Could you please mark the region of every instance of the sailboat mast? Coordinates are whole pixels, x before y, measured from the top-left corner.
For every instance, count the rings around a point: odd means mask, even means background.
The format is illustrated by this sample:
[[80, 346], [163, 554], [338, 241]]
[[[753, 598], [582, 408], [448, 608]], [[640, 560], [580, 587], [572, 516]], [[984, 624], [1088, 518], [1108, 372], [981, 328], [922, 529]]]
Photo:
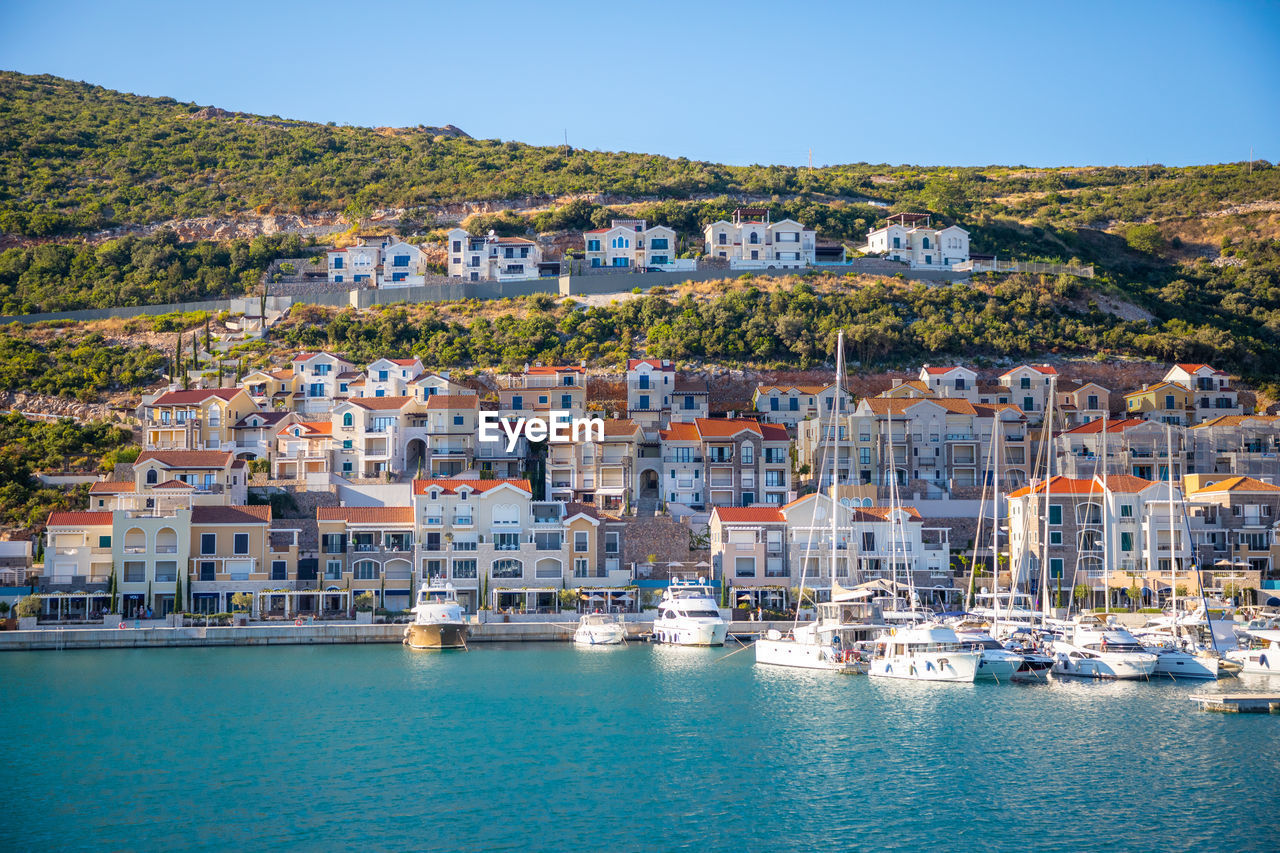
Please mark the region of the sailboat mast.
[[1103, 538], [1103, 552], [1102, 556], [1104, 581], [1104, 613], [1109, 615], [1110, 586], [1109, 563], [1109, 555], [1111, 551], [1111, 544], [1108, 521], [1110, 510], [1110, 498], [1108, 489], [1107, 454], [1107, 413], [1103, 413], [1102, 420], [1101, 457], [1102, 475], [1102, 516]]
[[829, 494], [831, 503], [831, 577], [833, 590], [836, 582], [838, 545], [837, 540], [837, 491], [839, 458], [841, 446], [839, 435], [841, 406], [841, 392], [844, 382], [843, 374], [844, 366], [843, 339], [843, 329], [838, 334], [835, 381], [836, 385], [833, 407], [832, 433], [834, 448]]
[[1049, 538], [1052, 474], [1054, 450], [1052, 446], [1052, 425], [1055, 395], [1056, 391], [1054, 379], [1050, 377], [1049, 393], [1046, 402], [1045, 420], [1042, 435], [1042, 445], [1044, 449], [1046, 479], [1044, 483], [1045, 505], [1043, 532], [1041, 547], [1042, 556], [1041, 565], [1041, 625], [1044, 627], [1049, 605]]
[[1177, 570], [1176, 547], [1176, 530], [1174, 522], [1174, 504], [1173, 481], [1174, 473], [1173, 462], [1171, 425], [1166, 422], [1166, 431], [1167, 477], [1169, 493], [1168, 500], [1170, 542], [1171, 606], [1173, 634], [1177, 637], [1177, 593], [1176, 584]]
[[1002, 453], [1002, 443], [1003, 423], [998, 411], [994, 414], [993, 467], [993, 516], [992, 521], [993, 601], [997, 626], [1003, 611], [999, 596], [999, 537], [1000, 505], [1000, 460]]

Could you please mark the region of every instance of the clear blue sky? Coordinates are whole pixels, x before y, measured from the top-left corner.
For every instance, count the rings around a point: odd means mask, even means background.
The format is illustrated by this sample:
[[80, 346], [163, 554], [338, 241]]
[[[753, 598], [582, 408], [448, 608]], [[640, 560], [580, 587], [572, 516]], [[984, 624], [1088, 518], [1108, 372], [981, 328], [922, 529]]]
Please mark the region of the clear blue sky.
[[1280, 161], [1280, 3], [1138, 2], [895, 3], [657, 0], [647, 3], [496, 1], [481, 2], [275, 3], [270, 0], [142, 3], [0, 0], [0, 68], [83, 80], [119, 90], [290, 118], [374, 126], [457, 125], [474, 136], [552, 145], [567, 137], [574, 147], [649, 152], [731, 163], [804, 164], [811, 148], [815, 165], [857, 161], [938, 165], [1025, 164], [1029, 165], [1192, 164], [1256, 158]]

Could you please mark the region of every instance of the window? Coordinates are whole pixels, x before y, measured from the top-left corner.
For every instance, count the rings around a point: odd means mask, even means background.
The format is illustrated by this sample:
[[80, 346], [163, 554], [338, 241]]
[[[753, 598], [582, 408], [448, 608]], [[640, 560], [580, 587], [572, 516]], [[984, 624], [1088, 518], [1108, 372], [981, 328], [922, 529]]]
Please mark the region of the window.
[[741, 460], [742, 464], [747, 465], [754, 464], [754, 446], [750, 443], [743, 443], [741, 450]]
[[273, 560], [271, 564], [271, 580], [287, 580], [287, 565], [286, 561], [280, 560]]
[[755, 557], [737, 557], [735, 561], [735, 576], [745, 578], [749, 577], [753, 578], [756, 574]]
[[863, 447], [859, 449], [859, 463], [863, 465], [867, 465], [871, 464], [871, 448]]
[[454, 415], [453, 418], [453, 426], [464, 426], [464, 416], [460, 415]]
[[393, 257], [393, 267], [402, 267], [407, 268], [409, 265], [409, 255], [397, 255]]
[[199, 580], [204, 581], [215, 581], [216, 565], [213, 561], [201, 561], [199, 564]]
[[605, 537], [605, 554], [619, 554], [619, 533], [615, 532], [606, 532]]
[[1022, 389], [1029, 389], [1031, 386], [1031, 381], [1029, 377], [1023, 377], [1020, 379], [1020, 383], [1019, 387]]
[[1058, 530], [1050, 531], [1049, 545], [1062, 545], [1063, 537], [1062, 531]]
[[344, 553], [346, 549], [346, 538], [344, 534], [338, 533], [323, 534], [322, 541], [322, 551], [326, 554], [333, 554]]
[[640, 395], [639, 400], [639, 404], [638, 408], [641, 410], [648, 410], [650, 407], [650, 399], [648, 395]]
[[111, 535], [98, 536], [98, 548], [111, 548]]
[[1134, 507], [1130, 504], [1120, 504], [1120, 518], [1132, 518]]
[[235, 533], [233, 536], [233, 553], [236, 555], [247, 555], [249, 552], [249, 533]]
[[492, 574], [494, 578], [521, 578], [523, 573], [521, 561], [508, 559], [495, 561], [492, 568]]
[[371, 560], [363, 560], [357, 562], [354, 567], [354, 575], [355, 579], [366, 580], [374, 580], [379, 578], [380, 574], [380, 568], [379, 564]]
[[1165, 402], [1164, 406], [1165, 410], [1173, 410], [1175, 407], [1175, 397], [1172, 395], [1165, 395]]
[[758, 244], [760, 242], [758, 233], [754, 232], [751, 232], [748, 242], [753, 245]]
[[520, 533], [497, 533], [493, 535], [495, 550], [519, 550], [519, 545]]
[[326, 561], [325, 572], [325, 578], [331, 580], [341, 580], [343, 571], [342, 561], [332, 559]]
[[1121, 532], [1120, 537], [1120, 547], [1122, 551], [1133, 551], [1133, 534], [1130, 532]]
[[453, 561], [453, 578], [472, 579], [477, 578], [477, 561], [474, 559], [462, 559]]
[[922, 249], [930, 249], [930, 241], [928, 237], [924, 236], [922, 240]]
[[149, 469], [146, 474], [146, 485], [155, 485], [158, 481], [158, 473], [156, 469]]
[[1086, 408], [1093, 410], [1099, 409], [1099, 399], [1097, 395], [1089, 395], [1087, 398], [1087, 403]]
[[1049, 562], [1050, 572], [1050, 578], [1062, 578], [1064, 573], [1064, 562], [1063, 558], [1051, 558]]
[[768, 470], [765, 474], [765, 483], [766, 487], [780, 487], [785, 485], [783, 478], [783, 472], [776, 470]]
[[1050, 525], [1060, 526], [1062, 523], [1062, 505], [1058, 504], [1053, 504], [1049, 506], [1049, 521]]
[[353, 448], [353, 439], [344, 439], [342, 444], [342, 448], [348, 450]]
[[344, 258], [340, 255], [338, 255], [333, 258], [333, 269], [342, 269], [344, 266]]
[[584, 531], [576, 531], [574, 534], [574, 553], [586, 553], [588, 550], [588, 533]]
[[862, 550], [865, 552], [871, 552], [875, 551], [875, 532], [864, 531], [862, 535]]
[[727, 233], [721, 232], [718, 236], [718, 245], [727, 245]]
[[201, 548], [200, 553], [203, 555], [212, 555], [217, 553], [216, 542], [217, 537], [215, 533], [201, 533]]

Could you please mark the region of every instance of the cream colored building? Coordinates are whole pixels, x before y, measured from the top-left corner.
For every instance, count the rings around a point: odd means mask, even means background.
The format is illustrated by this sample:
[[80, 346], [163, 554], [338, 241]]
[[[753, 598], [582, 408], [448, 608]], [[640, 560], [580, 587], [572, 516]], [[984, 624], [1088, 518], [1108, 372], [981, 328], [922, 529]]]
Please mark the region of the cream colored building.
[[213, 450], [224, 449], [239, 452], [234, 425], [247, 415], [259, 409], [247, 392], [240, 388], [218, 388], [213, 389], [166, 391], [146, 406], [146, 448], [162, 450]]

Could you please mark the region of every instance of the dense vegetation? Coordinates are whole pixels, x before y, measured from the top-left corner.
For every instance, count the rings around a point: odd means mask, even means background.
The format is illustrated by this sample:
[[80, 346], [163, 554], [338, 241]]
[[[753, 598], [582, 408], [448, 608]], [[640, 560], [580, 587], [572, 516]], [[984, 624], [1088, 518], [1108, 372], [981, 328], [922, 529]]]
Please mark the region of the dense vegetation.
[[[711, 300], [700, 301], [688, 296], [673, 302], [660, 294], [596, 308], [558, 304], [548, 296], [530, 298], [526, 311], [509, 311], [491, 319], [477, 317], [464, 324], [427, 309], [412, 316], [404, 307], [389, 307], [363, 317], [350, 310], [304, 309], [279, 333], [290, 348], [332, 348], [361, 363], [382, 355], [417, 356], [430, 365], [517, 368], [526, 362], [578, 362], [615, 366], [635, 354], [729, 365], [794, 366], [804, 368], [831, 361], [838, 329], [845, 329], [852, 359], [868, 369], [940, 357], [986, 358], [1029, 357], [1051, 350], [1066, 353], [1137, 353], [1159, 357], [1260, 365], [1275, 345], [1239, 340], [1175, 319], [1156, 329], [1142, 321], [1123, 321], [1082, 298], [1077, 279], [1018, 276], [979, 287], [907, 285], [889, 282], [852, 287], [818, 277], [793, 280], [791, 287], [769, 291], [752, 286], [750, 281]], [[1251, 344], [1268, 348], [1262, 354], [1251, 351]]]
[[280, 257], [297, 257], [303, 248], [298, 235], [260, 236], [250, 240], [180, 244], [172, 231], [163, 229], [146, 236], [129, 235], [98, 244], [78, 243], [70, 244], [48, 243], [0, 251], [0, 314], [10, 315], [75, 309], [158, 304], [241, 295], [253, 292], [270, 262]]
[[72, 397], [87, 401], [113, 391], [132, 391], [160, 382], [167, 357], [155, 349], [110, 344], [98, 333], [72, 333], [51, 338], [37, 334], [16, 323], [0, 328], [0, 389]]
[[16, 414], [0, 415], [0, 518], [6, 526], [28, 528], [42, 525], [51, 511], [62, 509], [83, 509], [87, 504], [87, 487], [66, 491], [41, 486], [34, 476], [36, 470], [72, 470], [86, 472], [106, 471], [117, 461], [130, 461], [136, 457], [136, 445], [130, 448], [131, 432], [103, 423], [78, 425], [68, 420], [52, 423], [34, 422]]
[[949, 217], [1010, 216], [1043, 224], [1076, 225], [1170, 217], [1278, 196], [1280, 171], [1264, 163], [1178, 168], [920, 168], [857, 163], [812, 169], [782, 166], [730, 166], [643, 154], [598, 152], [451, 136], [427, 127], [396, 130], [343, 127], [245, 115], [208, 116], [195, 104], [129, 95], [56, 77], [0, 73], [0, 231], [33, 237], [71, 233], [192, 216], [426, 206], [448, 201], [551, 197], [582, 192], [664, 200], [727, 194], [829, 201], [835, 199], [878, 199], [897, 206], [930, 209]]

